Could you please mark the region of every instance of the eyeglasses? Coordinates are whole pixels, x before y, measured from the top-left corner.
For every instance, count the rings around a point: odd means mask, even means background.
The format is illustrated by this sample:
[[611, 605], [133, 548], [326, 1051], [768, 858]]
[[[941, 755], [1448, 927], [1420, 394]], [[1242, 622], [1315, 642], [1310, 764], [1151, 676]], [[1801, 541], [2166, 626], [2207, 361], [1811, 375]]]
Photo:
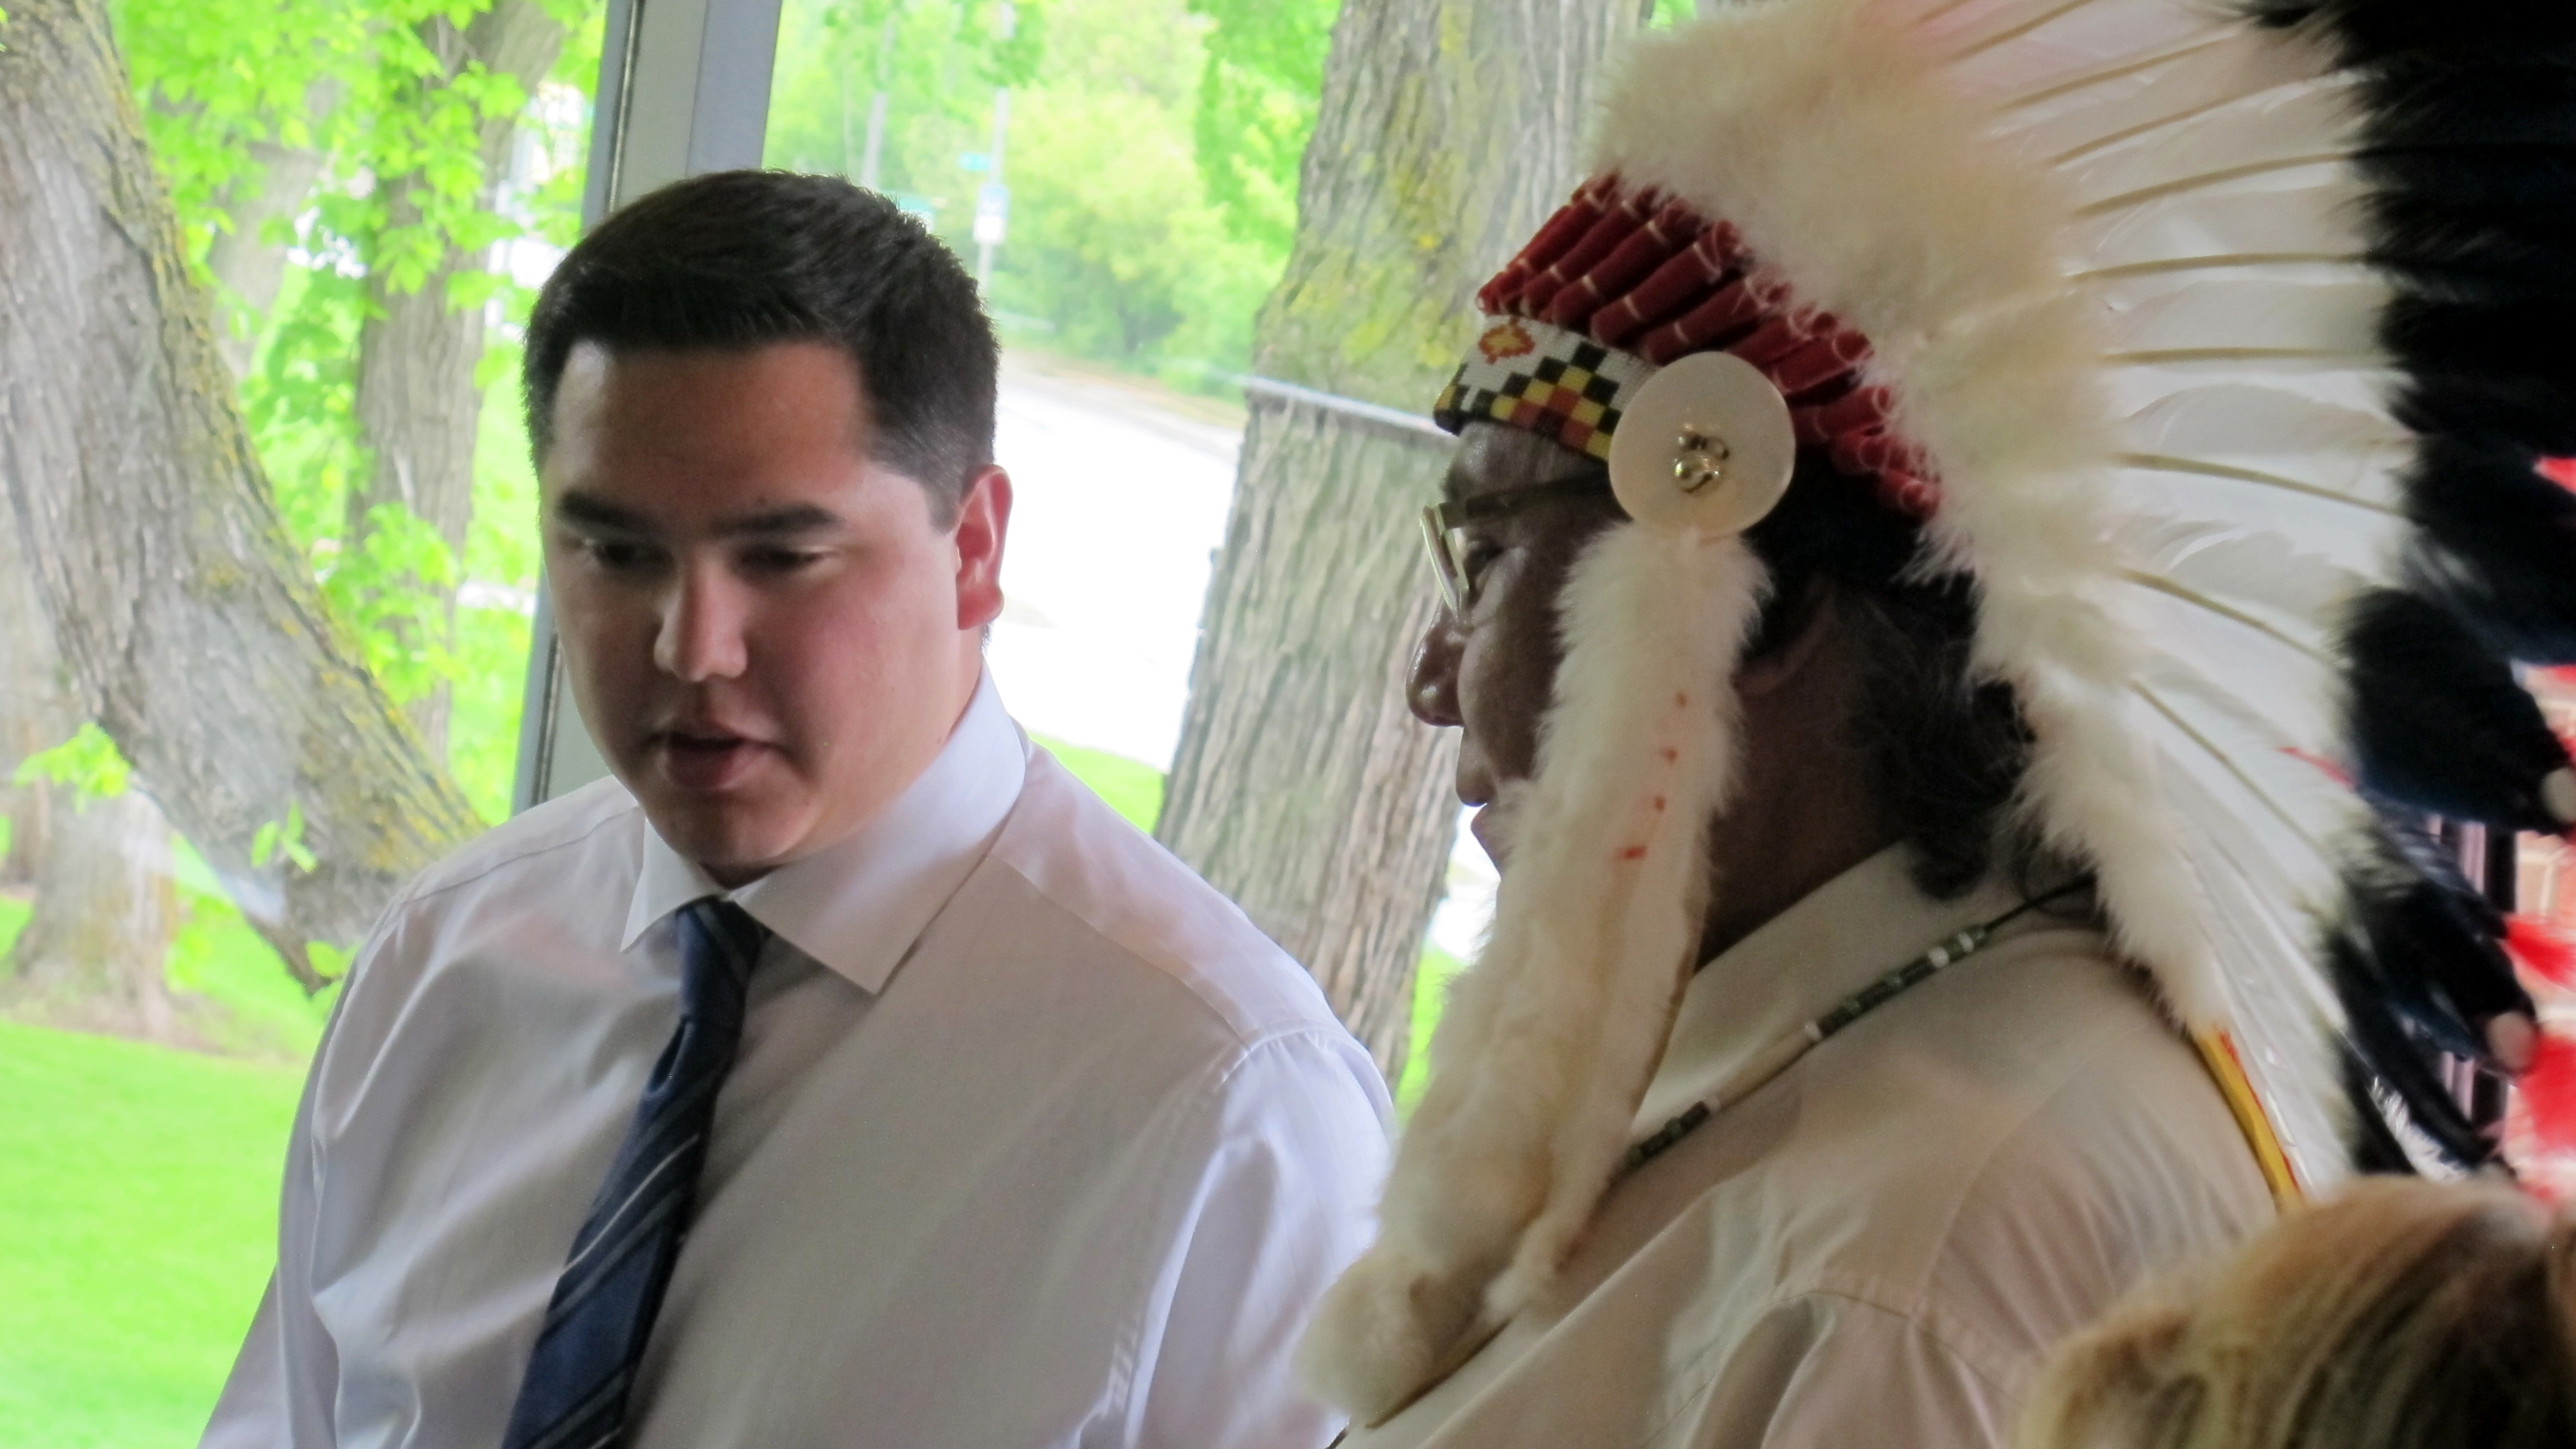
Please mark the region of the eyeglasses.
[[1468, 525], [1496, 521], [1554, 501], [1605, 496], [1612, 491], [1606, 467], [1557, 480], [1425, 506], [1420, 513], [1424, 544], [1438, 580], [1444, 604], [1453, 617], [1463, 618], [1475, 602], [1475, 580], [1467, 576], [1460, 563], [1463, 550], [1455, 535]]

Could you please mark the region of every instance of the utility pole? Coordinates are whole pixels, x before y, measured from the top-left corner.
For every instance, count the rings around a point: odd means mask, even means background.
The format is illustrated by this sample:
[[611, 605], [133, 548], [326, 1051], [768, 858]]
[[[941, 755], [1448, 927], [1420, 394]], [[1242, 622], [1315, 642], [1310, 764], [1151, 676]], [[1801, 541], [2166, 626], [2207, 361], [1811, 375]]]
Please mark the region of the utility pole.
[[[974, 238], [978, 245], [977, 282], [979, 293], [989, 294], [994, 255], [1007, 233], [1008, 189], [1003, 177], [1010, 93], [1006, 85], [996, 88], [991, 146], [988, 157], [988, 180], [979, 188], [974, 226]], [[1016, 33], [1016, 7], [1008, 0], [1000, 5], [998, 21], [999, 39], [1007, 43]]]

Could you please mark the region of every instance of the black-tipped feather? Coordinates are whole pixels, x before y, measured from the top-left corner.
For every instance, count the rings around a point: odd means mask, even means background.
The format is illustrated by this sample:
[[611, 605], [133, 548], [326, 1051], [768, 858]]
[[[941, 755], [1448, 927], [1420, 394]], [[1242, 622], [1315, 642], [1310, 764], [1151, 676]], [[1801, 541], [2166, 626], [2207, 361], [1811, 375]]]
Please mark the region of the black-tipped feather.
[[2408, 259], [2428, 250], [2439, 256], [2483, 247], [2568, 246], [2576, 235], [2576, 152], [2558, 147], [2483, 151], [2475, 156], [2473, 165], [2458, 164], [2461, 159], [2443, 152], [2388, 153], [2365, 161], [2360, 168], [2376, 189], [2364, 206], [2372, 257], [2398, 269], [2401, 281], [2410, 281]]
[[[2255, 22], [2317, 35], [2356, 76], [2361, 104], [2355, 171], [2369, 191], [2363, 213], [2368, 258], [2393, 291], [2377, 336], [2398, 376], [2392, 411], [2419, 436], [2419, 458], [2404, 481], [2407, 513], [2420, 531], [2403, 563], [2408, 590], [2376, 590], [2357, 601], [2345, 625], [2350, 740], [2365, 788], [2417, 810], [2515, 829], [2562, 830], [2540, 798], [2544, 780], [2568, 764], [2566, 752], [2496, 650], [2548, 661], [2576, 657], [2576, 504], [2533, 474], [2536, 456], [2576, 453], [2576, 4], [2576, 0], [2238, 0]], [[2487, 1055], [2477, 1025], [2499, 1010], [2528, 1009], [2497, 942], [2502, 922], [2439, 849], [2396, 816], [2347, 872], [2349, 916], [2323, 942], [2327, 971], [2346, 1007], [2349, 1080], [2357, 1110], [2355, 1159], [2369, 1169], [2406, 1171], [2428, 1151], [2469, 1167], [2494, 1157], [2436, 1071], [2437, 1046], [2469, 1058]]]
[[2510, 657], [2531, 663], [2576, 663], [2576, 494], [2539, 474], [2533, 454], [2509, 443], [2478, 443], [2439, 437], [2425, 440], [2406, 482], [2406, 512], [2421, 531], [2407, 564], [2408, 585], [2459, 611]]
[[2377, 1073], [2359, 1056], [2348, 1039], [2341, 1043], [2339, 1054], [2344, 1088], [2350, 1107], [2348, 1155], [2355, 1171], [2366, 1174], [2411, 1175], [2417, 1169], [2401, 1144], [2374, 1090], [2378, 1082]]
[[[2346, 1032], [2357, 1054], [2388, 1092], [2401, 1104], [2412, 1126], [2458, 1166], [2475, 1166], [2493, 1157], [2493, 1147], [2468, 1120], [2432, 1065], [2432, 1053], [2389, 1008], [2365, 947], [2348, 933], [2338, 933], [2325, 948], [2329, 973], [2347, 1012]], [[2356, 1108], [2377, 1112], [2377, 1103], [2357, 1102]]]
[[2500, 944], [2504, 918], [2464, 878], [2447, 849], [2405, 818], [2389, 816], [2344, 871], [2352, 922], [2367, 959], [2359, 961], [2391, 1009], [2422, 1039], [2453, 1055], [2494, 1065], [2483, 1033], [2486, 1021], [2505, 1012], [2533, 1013], [2533, 1006]]
[[2313, 21], [2337, 39], [2339, 58], [2347, 65], [2373, 65], [2396, 57], [2431, 55], [2470, 60], [2512, 61], [2576, 45], [2576, 9], [2561, 0], [2484, 0], [2480, 3], [2431, 4], [2421, 0], [2252, 0], [2246, 11], [2262, 23], [2284, 26]]
[[2348, 617], [2344, 642], [2349, 698], [2347, 727], [2362, 784], [2371, 791], [2426, 813], [2513, 829], [2557, 833], [2566, 828], [2542, 804], [2543, 781], [2569, 764], [2567, 752], [2506, 664], [2458, 618], [2433, 601], [2403, 591], [2378, 588], [2357, 599]]
[[2383, 311], [2380, 342], [2407, 378], [2394, 409], [2402, 422], [2422, 435], [2449, 433], [2510, 439], [2540, 454], [2576, 454], [2576, 352], [2565, 344], [2576, 332], [2576, 300], [2539, 297], [2466, 305], [2417, 296], [2400, 296]]

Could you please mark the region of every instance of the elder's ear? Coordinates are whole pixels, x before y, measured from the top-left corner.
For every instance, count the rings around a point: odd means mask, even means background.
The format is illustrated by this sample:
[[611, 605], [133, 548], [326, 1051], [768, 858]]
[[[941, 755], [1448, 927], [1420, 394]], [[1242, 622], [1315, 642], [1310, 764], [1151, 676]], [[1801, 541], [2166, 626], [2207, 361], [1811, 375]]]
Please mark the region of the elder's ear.
[[1749, 655], [1739, 666], [1734, 680], [1741, 696], [1754, 697], [1775, 693], [1796, 678], [1810, 663], [1837, 620], [1838, 594], [1823, 576], [1810, 576], [1796, 599], [1789, 602], [1785, 635], [1772, 640], [1760, 652]]

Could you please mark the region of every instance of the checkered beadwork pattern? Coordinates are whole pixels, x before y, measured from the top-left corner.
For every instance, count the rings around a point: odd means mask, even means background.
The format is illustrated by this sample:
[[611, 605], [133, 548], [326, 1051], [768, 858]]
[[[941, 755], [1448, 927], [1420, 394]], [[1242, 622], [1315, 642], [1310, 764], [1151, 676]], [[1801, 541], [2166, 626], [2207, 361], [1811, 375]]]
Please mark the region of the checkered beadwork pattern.
[[1604, 459], [1626, 404], [1655, 368], [1636, 356], [1604, 346], [1577, 332], [1519, 318], [1489, 318], [1476, 346], [1435, 404], [1434, 420], [1454, 433], [1470, 420], [1489, 419], [1541, 434], [1568, 448]]
[[1869, 480], [1888, 504], [1913, 517], [1928, 516], [1939, 500], [1930, 460], [1892, 431], [1890, 393], [1865, 378], [1870, 342], [1837, 318], [1798, 303], [1786, 282], [1752, 255], [1735, 229], [1653, 189], [1627, 190], [1614, 173], [1588, 181], [1476, 297], [1486, 319], [1473, 349], [1434, 405], [1434, 421], [1454, 432], [1473, 420], [1490, 419], [1537, 433], [1605, 460], [1625, 404], [1659, 367], [1687, 353], [1723, 349], [1760, 368], [1786, 397], [1801, 446], [1823, 450], [1840, 473]]

